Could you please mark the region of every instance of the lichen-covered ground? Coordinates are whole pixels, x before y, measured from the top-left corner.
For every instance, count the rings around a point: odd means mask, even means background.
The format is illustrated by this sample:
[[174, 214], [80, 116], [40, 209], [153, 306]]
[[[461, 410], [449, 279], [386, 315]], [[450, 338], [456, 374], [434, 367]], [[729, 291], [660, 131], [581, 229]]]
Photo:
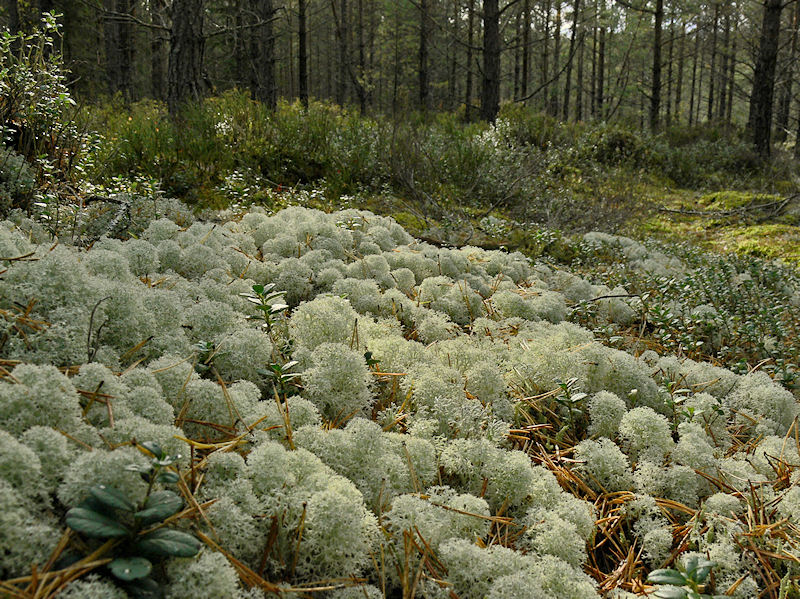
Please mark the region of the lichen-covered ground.
[[[0, 345], [0, 506], [0, 591], [12, 597], [140, 597], [253, 599], [278, 592], [287, 597], [410, 597], [471, 599], [632, 597], [649, 589], [648, 572], [701, 556], [715, 563], [702, 591], [737, 598], [792, 596], [800, 569], [800, 462], [796, 398], [759, 369], [743, 376], [705, 362], [647, 351], [632, 354], [599, 343], [592, 332], [565, 319], [580, 302], [593, 304], [597, 321], [625, 328], [643, 308], [624, 288], [610, 289], [524, 256], [470, 247], [446, 249], [416, 241], [392, 219], [353, 209], [329, 214], [296, 206], [272, 215], [258, 209], [201, 221], [177, 203], [148, 200], [130, 205], [125, 240], [93, 234], [103, 216], [79, 222], [55, 241], [37, 224], [21, 217], [0, 225], [0, 311], [5, 323]], [[583, 243], [600, 251], [621, 251], [641, 268], [667, 275], [686, 273], [692, 266], [627, 239], [589, 233]], [[190, 534], [202, 549], [190, 558], [145, 549], [157, 528]], [[65, 514], [76, 506], [96, 510], [124, 530], [116, 536], [91, 530]], [[155, 520], [142, 515], [170, 491], [182, 499], [172, 515]], [[781, 291], [789, 305], [800, 303], [800, 290], [789, 281]], [[111, 560], [122, 560], [134, 570], [120, 573]], [[148, 471], [178, 474], [148, 479]]]

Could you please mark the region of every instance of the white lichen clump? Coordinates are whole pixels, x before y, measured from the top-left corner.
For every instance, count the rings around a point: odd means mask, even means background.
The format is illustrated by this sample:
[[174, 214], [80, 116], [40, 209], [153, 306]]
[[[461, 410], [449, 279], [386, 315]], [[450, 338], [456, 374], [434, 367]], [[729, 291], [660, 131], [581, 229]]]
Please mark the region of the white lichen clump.
[[[431, 567], [416, 589], [422, 597], [589, 599], [600, 595], [583, 569], [595, 532], [596, 508], [562, 488], [569, 475], [582, 479], [584, 497], [619, 492], [627, 525], [647, 568], [661, 567], [674, 555], [673, 524], [660, 513], [655, 496], [698, 509], [694, 547], [718, 563], [717, 588], [738, 584], [734, 596], [756, 596], [759, 587], [733, 538], [750, 489], [762, 489], [776, 515], [798, 526], [800, 477], [781, 471], [800, 462], [796, 449], [783, 441], [799, 412], [796, 398], [760, 372], [743, 377], [709, 364], [646, 352], [640, 358], [596, 343], [592, 332], [567, 321], [570, 306], [605, 295], [627, 295], [624, 288], [610, 289], [511, 253], [473, 248], [444, 249], [414, 240], [392, 219], [353, 209], [330, 214], [295, 206], [270, 216], [261, 208], [216, 224], [198, 221], [174, 202], [149, 218], [134, 216], [136, 235], [127, 240], [102, 238], [89, 250], [50, 242], [44, 233], [5, 222], [0, 229], [0, 256], [34, 252], [35, 260], [3, 261], [0, 306], [9, 315], [30, 304], [36, 327], [10, 328], [4, 340], [0, 387], [0, 579], [29, 576], [32, 564], [46, 565], [65, 529], [62, 513], [85, 500], [92, 485], [111, 486], [140, 502], [149, 486], [130, 466], [149, 463], [132, 442], [155, 441], [171, 454], [198, 501], [209, 502], [190, 522], [226, 551], [206, 547], [196, 558], [166, 560], [154, 572], [167, 598], [261, 599], [262, 590], [246, 590], [239, 576], [245, 567], [286, 588], [322, 581], [347, 581], [324, 596], [342, 599], [400, 594], [404, 578]], [[586, 247], [614, 247], [637, 266], [675, 275], [684, 265], [626, 238], [588, 234]], [[575, 424], [575, 430], [549, 431], [559, 447], [559, 478], [524, 451], [544, 416]], [[110, 579], [92, 575], [68, 583], [60, 597], [125, 597], [125, 592]], [[628, 326], [637, 318], [642, 304], [626, 297], [598, 300], [598, 318], [611, 326]], [[271, 283], [284, 306], [267, 315], [245, 296]], [[718, 315], [706, 307], [690, 316], [714, 322]], [[688, 388], [679, 405], [666, 389]], [[489, 141], [503, 134], [501, 123], [487, 134]], [[579, 432], [573, 451], [561, 441]], [[769, 482], [780, 479], [787, 488], [774, 492]]]

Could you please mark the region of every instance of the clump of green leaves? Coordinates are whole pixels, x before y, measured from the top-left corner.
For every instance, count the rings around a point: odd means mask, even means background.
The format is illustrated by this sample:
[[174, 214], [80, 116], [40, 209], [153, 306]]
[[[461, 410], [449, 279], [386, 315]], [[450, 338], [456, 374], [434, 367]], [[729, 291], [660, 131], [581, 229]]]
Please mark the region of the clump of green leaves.
[[706, 582], [709, 578], [715, 563], [711, 561], [696, 555], [692, 555], [686, 561], [685, 565], [678, 566], [679, 569], [659, 569], [650, 573], [647, 581], [661, 585], [653, 596], [662, 599], [698, 599], [710, 597], [705, 591], [707, 586]]
[[170, 456], [155, 442], [143, 442], [138, 446], [152, 456], [148, 464], [129, 466], [130, 470], [138, 472], [148, 486], [146, 495], [141, 502], [134, 502], [124, 493], [110, 486], [98, 485], [88, 488], [89, 495], [81, 504], [70, 509], [66, 516], [66, 523], [71, 529], [87, 538], [105, 541], [103, 547], [113, 558], [107, 566], [108, 571], [130, 593], [137, 597], [156, 597], [160, 586], [151, 576], [153, 563], [168, 557], [192, 557], [200, 551], [200, 542], [191, 534], [175, 529], [169, 525], [183, 506], [183, 499], [172, 490], [156, 490], [156, 484], [174, 484], [180, 480], [174, 466], [180, 456]]

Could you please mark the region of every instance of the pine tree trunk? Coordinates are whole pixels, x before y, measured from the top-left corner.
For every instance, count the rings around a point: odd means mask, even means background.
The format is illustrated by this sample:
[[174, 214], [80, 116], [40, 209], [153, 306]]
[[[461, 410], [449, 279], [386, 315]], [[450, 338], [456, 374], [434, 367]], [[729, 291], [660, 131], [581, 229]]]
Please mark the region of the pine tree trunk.
[[664, 13], [663, 0], [656, 0], [654, 19], [653, 52], [653, 59], [649, 121], [651, 130], [656, 131], [659, 126], [661, 95], [661, 79], [662, 67], [661, 48], [662, 28]]
[[715, 84], [718, 78], [716, 62], [719, 13], [719, 5], [714, 3], [714, 15], [712, 31], [711, 46], [711, 59], [710, 66], [709, 89], [707, 113], [707, 118], [708, 122], [714, 121], [714, 104]]
[[579, 48], [578, 53], [576, 95], [576, 121], [582, 121], [584, 117], [584, 73], [585, 51], [585, 38], [586, 31], [582, 29], [579, 39]]
[[681, 110], [683, 83], [685, 54], [685, 41], [686, 33], [685, 22], [681, 21], [680, 38], [678, 63], [675, 90], [675, 96], [674, 113], [677, 121], [680, 121], [681, 115]]
[[523, 11], [522, 61], [520, 90], [522, 99], [527, 98], [528, 92], [528, 86], [530, 51], [530, 33], [531, 25], [530, 0], [524, 0]]
[[577, 28], [579, 20], [580, 10], [580, 0], [574, 0], [573, 11], [573, 20], [570, 38], [568, 60], [566, 67], [565, 80], [565, 86], [563, 102], [563, 121], [569, 121], [569, 114], [571, 87], [572, 70], [573, 60], [575, 53], [575, 47], [577, 39]]
[[419, 4], [420, 30], [418, 64], [419, 94], [419, 110], [426, 111], [429, 107], [429, 85], [428, 62], [428, 49], [429, 29], [428, 0], [420, 0]]
[[668, 53], [667, 68], [668, 66], [667, 75], [666, 111], [665, 109], [666, 122], [668, 126], [672, 123], [673, 74], [674, 40], [675, 36], [673, 19], [670, 18], [669, 31]]
[[277, 88], [275, 78], [275, 41], [272, 20], [276, 13], [271, 0], [255, 0], [254, 12], [256, 18], [261, 24], [253, 30], [251, 42], [251, 92], [254, 98], [262, 102], [270, 109], [275, 109], [277, 102]]
[[[155, 30], [151, 32], [150, 50], [151, 78], [151, 93], [153, 98], [157, 100], [163, 100], [166, 95], [165, 85], [166, 81], [166, 63], [165, 59], [166, 45], [163, 31]], [[150, 5], [150, 17], [153, 23], [161, 25], [165, 25], [165, 17], [166, 5], [164, 0], [151, 0]]]
[[483, 45], [483, 73], [481, 93], [481, 118], [491, 123], [495, 122], [499, 110], [500, 90], [501, 49], [499, 0], [484, 0], [483, 5], [484, 38]]
[[467, 56], [466, 65], [467, 67], [465, 93], [465, 117], [467, 121], [471, 121], [472, 105], [473, 83], [473, 55], [474, 33], [475, 9], [475, 0], [469, 0], [468, 11], [468, 33]]
[[553, 82], [551, 87], [550, 108], [550, 113], [557, 117], [559, 114], [559, 84], [560, 78], [559, 73], [560, 65], [561, 43], [562, 11], [562, 0], [557, 0], [556, 7], [556, 19], [554, 29], [554, 44], [552, 64], [552, 76]]
[[698, 64], [700, 52], [700, 37], [698, 32], [695, 32], [695, 48], [693, 60], [691, 85], [690, 92], [690, 96], [689, 117], [688, 122], [690, 126], [694, 124], [695, 105], [696, 95], [695, 96], [696, 89]]
[[204, 96], [205, 88], [203, 73], [203, 65], [205, 38], [203, 33], [204, 11], [204, 0], [174, 0], [172, 10], [172, 26], [170, 34], [170, 46], [168, 70], [168, 91], [167, 98], [170, 115], [176, 116], [185, 103], [191, 101], [198, 102]]
[[796, 68], [797, 40], [798, 34], [797, 29], [800, 22], [800, 2], [797, 2], [792, 16], [791, 25], [791, 40], [789, 54], [789, 58], [786, 65], [785, 72], [782, 79], [781, 92], [776, 120], [776, 128], [775, 137], [777, 142], [784, 142], [788, 136], [789, 122], [789, 116], [792, 94], [793, 81]]
[[765, 0], [762, 27], [757, 61], [753, 79], [753, 85], [750, 104], [749, 123], [749, 130], [756, 150], [760, 156], [769, 156], [771, 151], [771, 138], [772, 110], [775, 80], [775, 74], [779, 42], [781, 13], [784, 6], [783, 0]]
[[605, 100], [604, 96], [605, 92], [605, 61], [606, 31], [605, 27], [601, 27], [599, 33], [599, 51], [597, 77], [597, 89], [596, 94], [597, 110], [597, 114], [601, 119], [605, 117], [605, 108], [604, 106]]
[[309, 99], [308, 72], [307, 39], [307, 17], [306, 13], [307, 5], [307, 0], [298, 0], [298, 71], [299, 97], [303, 106], [307, 108]]

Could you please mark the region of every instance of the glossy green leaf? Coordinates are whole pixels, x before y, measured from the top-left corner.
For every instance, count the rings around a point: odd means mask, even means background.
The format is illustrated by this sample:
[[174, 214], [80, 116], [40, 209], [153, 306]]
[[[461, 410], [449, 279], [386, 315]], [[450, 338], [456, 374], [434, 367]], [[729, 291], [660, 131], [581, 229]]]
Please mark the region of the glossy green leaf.
[[142, 553], [153, 556], [166, 557], [172, 556], [177, 557], [191, 557], [195, 555], [199, 552], [201, 546], [200, 541], [190, 534], [175, 530], [163, 528], [143, 536], [136, 544], [136, 548]]
[[139, 444], [140, 446], [144, 448], [149, 452], [156, 458], [161, 458], [164, 454], [164, 452], [160, 445], [154, 442], [150, 441], [146, 441]]
[[673, 569], [659, 569], [650, 573], [647, 580], [652, 583], [659, 584], [677, 585], [680, 586], [686, 584], [686, 577], [681, 573]]
[[173, 484], [178, 482], [179, 478], [178, 474], [174, 472], [170, 471], [162, 471], [157, 477], [157, 481], [162, 483]]
[[156, 492], [150, 495], [145, 504], [145, 509], [135, 513], [136, 518], [145, 524], [149, 524], [161, 521], [174, 514], [180, 510], [183, 505], [183, 501], [178, 495], [171, 491], [165, 490]]
[[108, 566], [114, 576], [120, 580], [129, 581], [143, 578], [148, 576], [152, 570], [152, 565], [150, 561], [142, 557], [128, 557], [126, 558], [118, 558], [112, 561]]
[[149, 577], [140, 578], [123, 585], [124, 590], [134, 599], [160, 599], [164, 596], [162, 589], [158, 583]]
[[128, 511], [133, 511], [135, 507], [125, 494], [114, 488], [106, 485], [98, 485], [90, 488], [90, 495], [106, 507]]
[[672, 586], [660, 587], [652, 596], [661, 599], [687, 599], [688, 591], [680, 587]]
[[101, 538], [117, 538], [127, 536], [131, 533], [127, 528], [115, 520], [107, 516], [85, 508], [80, 507], [76, 507], [69, 510], [66, 516], [66, 522], [69, 527], [78, 532], [90, 537]]

